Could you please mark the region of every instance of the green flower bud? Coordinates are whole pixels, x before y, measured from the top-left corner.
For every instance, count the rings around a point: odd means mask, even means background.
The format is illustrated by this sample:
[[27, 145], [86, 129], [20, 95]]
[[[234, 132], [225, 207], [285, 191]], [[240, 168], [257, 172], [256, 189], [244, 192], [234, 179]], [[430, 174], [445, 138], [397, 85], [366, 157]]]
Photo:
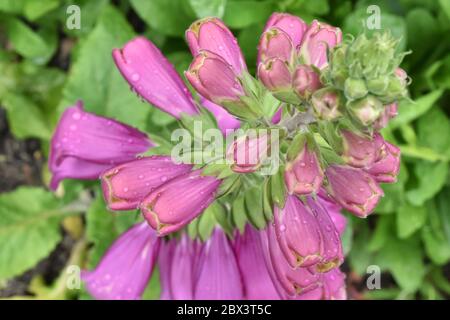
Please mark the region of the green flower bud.
[[365, 126], [369, 126], [373, 124], [380, 116], [383, 109], [383, 104], [378, 99], [373, 96], [369, 95], [369, 96], [349, 103], [347, 107], [349, 111], [358, 122]]
[[364, 80], [352, 78], [347, 78], [345, 82], [345, 90], [344, 88], [346, 98], [350, 100], [354, 100], [362, 98], [367, 95], [368, 91]]

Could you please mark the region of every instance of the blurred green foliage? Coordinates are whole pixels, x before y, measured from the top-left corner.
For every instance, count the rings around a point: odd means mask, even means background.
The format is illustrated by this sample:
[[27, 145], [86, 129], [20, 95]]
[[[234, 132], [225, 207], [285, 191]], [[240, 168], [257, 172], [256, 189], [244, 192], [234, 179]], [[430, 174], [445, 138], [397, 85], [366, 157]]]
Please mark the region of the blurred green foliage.
[[[383, 186], [385, 195], [376, 212], [366, 220], [351, 218], [344, 240], [349, 268], [349, 283], [365, 277], [368, 265], [378, 265], [388, 276], [383, 278], [382, 290], [362, 291], [366, 298], [437, 299], [450, 297], [449, 271], [450, 251], [450, 195], [449, 172], [450, 146], [450, 1], [392, 0], [369, 1], [305, 0], [97, 0], [0, 0], [0, 105], [6, 109], [10, 130], [17, 139], [39, 138], [45, 155], [52, 131], [61, 112], [78, 99], [83, 99], [87, 110], [119, 120], [163, 137], [169, 137], [174, 120], [143, 102], [131, 91], [114, 66], [110, 51], [120, 46], [137, 34], [143, 34], [156, 43], [181, 72], [190, 64], [191, 56], [184, 41], [184, 31], [195, 19], [211, 15], [221, 17], [235, 33], [244, 52], [251, 72], [255, 70], [257, 43], [265, 22], [273, 11], [294, 13], [308, 22], [315, 18], [340, 27], [347, 33], [373, 32], [364, 28], [368, 15], [367, 6], [377, 4], [381, 10], [381, 27], [402, 39], [402, 50], [411, 50], [402, 66], [413, 80], [410, 87], [411, 101], [401, 102], [398, 115], [383, 132], [386, 138], [402, 148], [401, 174], [397, 183]], [[136, 214], [112, 214], [105, 210], [102, 198], [98, 197], [86, 208], [75, 206], [86, 189], [96, 190], [96, 184], [68, 181], [55, 196], [43, 187], [23, 187], [0, 195], [0, 281], [23, 273], [49, 254], [61, 239], [61, 222], [73, 214], [86, 213], [85, 237], [91, 245], [87, 256], [88, 266], [93, 266], [114, 238], [136, 219]], [[81, 29], [67, 30], [68, 7], [74, 4], [81, 8]], [[154, 299], [159, 294], [155, 276], [145, 296]], [[58, 289], [58, 283], [49, 284], [46, 292]], [[56, 297], [75, 297], [74, 293], [64, 292]], [[63, 222], [64, 229], [70, 232], [75, 226]], [[48, 181], [48, 173], [45, 169], [42, 173], [43, 181]]]

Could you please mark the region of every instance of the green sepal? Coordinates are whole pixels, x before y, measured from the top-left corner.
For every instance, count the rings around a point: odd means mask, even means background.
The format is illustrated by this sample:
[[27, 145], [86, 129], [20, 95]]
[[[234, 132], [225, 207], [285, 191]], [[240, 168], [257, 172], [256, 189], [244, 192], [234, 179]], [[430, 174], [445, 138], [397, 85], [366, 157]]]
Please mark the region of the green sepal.
[[273, 203], [271, 197], [271, 192], [270, 179], [265, 179], [263, 186], [263, 193], [262, 198], [263, 208], [263, 212], [266, 220], [270, 223], [273, 219]]
[[259, 229], [263, 229], [266, 224], [265, 217], [263, 211], [263, 203], [262, 199], [263, 195], [261, 185], [255, 186], [247, 190], [245, 194], [245, 202], [246, 214], [248, 219], [255, 228]]
[[237, 227], [241, 234], [243, 234], [245, 229], [245, 226], [248, 220], [246, 214], [246, 210], [245, 206], [244, 197], [243, 195], [239, 195], [233, 202], [231, 211], [232, 213], [232, 220], [235, 226]]
[[280, 165], [278, 172], [270, 177], [271, 194], [271, 198], [273, 202], [273, 204], [278, 206], [280, 208], [284, 208], [286, 197], [286, 189], [284, 179], [284, 175], [285, 167], [284, 165]]

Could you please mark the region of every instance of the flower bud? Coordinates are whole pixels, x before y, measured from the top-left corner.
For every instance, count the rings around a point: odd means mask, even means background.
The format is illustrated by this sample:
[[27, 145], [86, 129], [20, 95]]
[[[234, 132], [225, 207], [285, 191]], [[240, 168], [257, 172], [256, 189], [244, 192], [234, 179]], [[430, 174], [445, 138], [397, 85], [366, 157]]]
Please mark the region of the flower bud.
[[110, 300], [131, 300], [140, 299], [147, 285], [152, 272], [159, 249], [160, 241], [155, 232], [144, 222], [135, 225], [120, 236], [111, 246], [107, 251], [95, 269], [91, 271], [83, 271], [81, 277], [85, 284], [87, 290], [95, 299]]
[[145, 152], [154, 145], [145, 134], [136, 129], [109, 118], [103, 117], [84, 111], [82, 102], [78, 101], [76, 105], [66, 109], [60, 119], [51, 141], [49, 159], [49, 169], [53, 176], [50, 185], [54, 191], [61, 180], [66, 178], [81, 179], [98, 179], [101, 173], [115, 165], [135, 159], [137, 155]]
[[367, 217], [374, 209], [383, 193], [382, 189], [371, 175], [362, 170], [346, 166], [334, 165], [328, 167], [325, 173], [329, 183], [327, 187], [328, 192], [333, 199], [344, 208], [355, 214], [359, 217]]
[[368, 92], [368, 90], [364, 80], [361, 79], [347, 78], [344, 87], [345, 95], [349, 100], [353, 100], [362, 98], [366, 96]]
[[290, 38], [295, 49], [298, 45], [299, 46], [308, 27], [306, 23], [303, 20], [296, 16], [284, 13], [273, 13], [267, 22], [265, 27], [265, 31], [273, 27], [280, 29], [289, 35]]
[[197, 21], [192, 24], [186, 32], [186, 38], [193, 56], [197, 56], [202, 50], [206, 50], [222, 57], [234, 70], [237, 74], [241, 74], [246, 68], [245, 60], [236, 39], [231, 32], [220, 19], [208, 17]]
[[310, 146], [306, 140], [301, 143], [301, 147], [297, 155], [291, 160], [289, 156], [287, 162], [284, 176], [287, 189], [290, 194], [294, 194], [303, 195], [313, 193], [317, 193], [322, 183], [324, 175], [321, 165], [315, 150]]
[[244, 90], [232, 67], [221, 57], [211, 52], [202, 50], [196, 57], [185, 74], [191, 84], [202, 96], [215, 103], [220, 105], [226, 102], [240, 102], [240, 97], [244, 95]]
[[268, 133], [252, 132], [236, 139], [229, 148], [227, 152], [227, 159], [232, 162], [231, 168], [234, 172], [241, 173], [247, 173], [254, 172], [260, 168], [264, 161], [264, 160], [268, 158], [270, 150], [270, 136]]
[[331, 121], [336, 119], [342, 116], [340, 109], [341, 103], [341, 98], [339, 92], [336, 90], [328, 88], [324, 88], [315, 92], [312, 96], [311, 102], [315, 113], [318, 118], [322, 120]]
[[296, 69], [294, 74], [293, 81], [293, 86], [295, 91], [300, 97], [304, 99], [308, 99], [312, 94], [322, 86], [320, 81], [319, 76], [314, 70], [314, 69], [307, 65], [299, 65]]
[[342, 41], [342, 33], [340, 29], [314, 20], [304, 35], [304, 37], [301, 45], [300, 54], [301, 58], [305, 64], [313, 65], [320, 69], [324, 68], [328, 65], [327, 56], [327, 50], [333, 48], [337, 44]]
[[383, 109], [383, 105], [378, 99], [370, 95], [362, 99], [353, 101], [349, 103], [348, 108], [351, 113], [361, 124], [365, 126], [369, 126], [373, 124], [380, 116]]
[[105, 172], [101, 175], [103, 193], [108, 206], [111, 210], [127, 210], [136, 209], [147, 194], [167, 181], [180, 175], [187, 173], [192, 169], [192, 165], [182, 164], [176, 164], [172, 162], [169, 156], [152, 156], [150, 157], [145, 157], [128, 162], [112, 168]]
[[277, 58], [272, 59], [268, 60], [264, 63], [260, 63], [258, 69], [258, 76], [267, 89], [271, 91], [286, 91], [291, 89], [292, 85], [292, 77], [288, 65], [283, 61]]
[[381, 115], [375, 122], [373, 125], [375, 129], [379, 130], [387, 126], [388, 123], [390, 119], [394, 118], [398, 113], [398, 107], [397, 103], [392, 103], [388, 105], [385, 105]]
[[348, 130], [342, 130], [341, 133], [342, 137], [343, 151], [341, 155], [344, 161], [349, 165], [355, 167], [365, 167], [370, 165], [374, 162], [379, 150], [383, 143], [382, 137], [377, 133], [373, 138], [363, 135], [359, 133], [355, 133]]
[[385, 141], [380, 150], [376, 161], [364, 170], [369, 173], [374, 177], [376, 181], [386, 183], [394, 183], [396, 180], [399, 172], [400, 166], [400, 149], [397, 147]]
[[258, 62], [263, 63], [270, 59], [276, 58], [282, 61], [290, 63], [292, 61], [295, 50], [289, 35], [282, 30], [275, 27], [272, 27], [264, 32], [261, 37], [258, 48]]
[[178, 230], [195, 218], [213, 202], [215, 198], [215, 194], [221, 182], [222, 181], [211, 176], [203, 176], [200, 170], [196, 170], [173, 179], [155, 189], [149, 194], [145, 198], [140, 205], [141, 211], [147, 221], [153, 228], [157, 230], [159, 235], [162, 236]]

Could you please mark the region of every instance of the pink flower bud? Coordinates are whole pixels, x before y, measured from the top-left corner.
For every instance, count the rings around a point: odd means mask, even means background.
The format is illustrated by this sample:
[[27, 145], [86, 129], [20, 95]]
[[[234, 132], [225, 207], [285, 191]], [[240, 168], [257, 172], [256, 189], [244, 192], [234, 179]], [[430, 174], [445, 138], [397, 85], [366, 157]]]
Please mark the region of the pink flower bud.
[[221, 20], [217, 18], [206, 18], [194, 22], [186, 32], [186, 38], [193, 56], [197, 56], [201, 50], [206, 50], [214, 53], [222, 57], [234, 70], [237, 74], [241, 74], [246, 68], [245, 60], [240, 49], [236, 39], [231, 32]]
[[314, 69], [307, 65], [299, 65], [295, 71], [293, 78], [293, 86], [296, 92], [300, 97], [304, 98], [308, 98], [317, 90], [322, 86], [320, 81], [319, 76], [314, 70]]
[[194, 59], [187, 72], [185, 73], [187, 78], [192, 85], [202, 96], [215, 103], [220, 105], [226, 101], [235, 102], [240, 102], [240, 97], [244, 95], [244, 90], [232, 67], [221, 57], [209, 51], [201, 51]]
[[407, 84], [408, 80], [408, 76], [405, 70], [401, 68], [397, 68], [394, 72], [395, 75], [401, 80], [403, 85], [405, 86]]
[[260, 232], [260, 237], [264, 254], [269, 271], [273, 281], [280, 295], [284, 298], [293, 298], [301, 294], [303, 294], [318, 288], [320, 276], [307, 268], [298, 267], [300, 268], [293, 269], [285, 258], [276, 237], [276, 233], [272, 224], [268, 224], [265, 232]]
[[272, 27], [264, 32], [261, 37], [258, 48], [258, 62], [263, 63], [270, 59], [276, 58], [282, 61], [291, 62], [293, 58], [295, 52], [295, 48], [293, 44], [289, 35], [282, 30], [275, 27]]
[[383, 106], [380, 101], [376, 98], [370, 95], [362, 99], [353, 101], [348, 105], [348, 109], [361, 124], [365, 126], [369, 126], [375, 123], [380, 117], [383, 110]]
[[115, 165], [135, 159], [137, 155], [145, 152], [154, 145], [145, 134], [136, 129], [109, 118], [98, 116], [83, 110], [83, 103], [79, 100], [75, 106], [67, 108], [61, 117], [51, 140], [49, 160], [49, 169], [53, 176], [50, 185], [54, 191], [61, 180], [66, 178], [81, 179], [98, 179], [101, 173]]
[[244, 234], [237, 233], [235, 237], [235, 244], [234, 244], [237, 260], [241, 271], [243, 284], [244, 284], [245, 298], [248, 300], [276, 300], [280, 299], [279, 295], [273, 283], [265, 263], [264, 254], [259, 237], [259, 231], [253, 228], [250, 224], [246, 224]]
[[377, 182], [391, 183], [396, 182], [397, 176], [399, 172], [400, 166], [400, 149], [394, 145], [393, 145], [385, 141], [383, 145], [379, 151], [378, 156], [373, 164], [366, 168], [365, 170], [373, 176]]
[[113, 57], [116, 64], [123, 76], [137, 93], [146, 100], [153, 105], [179, 119], [182, 113], [193, 115], [198, 113], [192, 98], [191, 94], [171, 63], [165, 58], [157, 47], [151, 42], [143, 37], [138, 37], [129, 42], [121, 49], [113, 49]]
[[168, 180], [191, 171], [193, 165], [180, 164], [176, 164], [172, 162], [169, 156], [153, 156], [142, 158], [125, 163], [110, 169], [102, 174], [101, 178], [104, 197], [109, 208], [113, 210], [127, 210], [136, 209], [145, 196]]
[[216, 227], [212, 235], [201, 248], [195, 270], [196, 280], [194, 290], [194, 299], [199, 300], [241, 300], [245, 297], [241, 280], [241, 276], [236, 258], [231, 246], [230, 242], [225, 234], [220, 228]]
[[292, 77], [287, 64], [283, 61], [277, 58], [268, 60], [264, 63], [259, 64], [258, 71], [258, 76], [267, 89], [271, 91], [278, 91], [289, 90], [292, 86]]
[[222, 181], [210, 176], [202, 176], [201, 170], [197, 170], [173, 179], [155, 189], [149, 194], [145, 198], [140, 205], [140, 209], [148, 223], [157, 230], [159, 235], [162, 236], [178, 230], [188, 223], [207, 208], [215, 199], [215, 194], [221, 182]]
[[383, 193], [382, 189], [371, 175], [360, 169], [349, 167], [347, 166], [333, 165], [327, 168], [326, 173], [329, 184], [327, 188], [330, 195], [336, 202], [349, 211], [360, 217], [367, 217], [374, 209]]
[[265, 27], [265, 31], [273, 27], [280, 29], [289, 35], [294, 47], [299, 46], [308, 27], [306, 23], [303, 20], [296, 16], [284, 13], [273, 13], [267, 22]]
[[327, 88], [323, 88], [315, 92], [312, 97], [311, 101], [313, 109], [317, 117], [322, 120], [331, 121], [336, 119], [342, 116], [341, 111], [340, 113], [341, 98], [339, 94], [336, 90]]
[[375, 134], [373, 138], [361, 135], [361, 134], [352, 132], [348, 130], [341, 130], [342, 137], [343, 149], [342, 156], [343, 160], [349, 165], [355, 167], [363, 167], [370, 166], [375, 160], [377, 154], [380, 148], [383, 144], [383, 139], [380, 134]]
[[300, 54], [305, 64], [313, 65], [320, 69], [324, 68], [328, 65], [327, 54], [327, 50], [333, 48], [334, 46], [342, 41], [342, 33], [340, 29], [314, 20], [304, 35], [300, 50]]
[[145, 222], [137, 224], [124, 233], [114, 242], [93, 271], [83, 271], [81, 277], [85, 283], [87, 291], [96, 299], [114, 300], [131, 300], [140, 299], [149, 281], [158, 252], [159, 248], [159, 240], [155, 232]]
[[322, 183], [324, 175], [316, 153], [310, 148], [306, 142], [305, 143], [301, 150], [295, 159], [287, 163], [284, 176], [287, 189], [290, 194], [294, 193], [300, 195], [304, 194], [317, 193]]
[[249, 173], [258, 170], [268, 156], [270, 151], [270, 143], [269, 134], [265, 133], [256, 133], [254, 134], [250, 134], [239, 137], [229, 146], [227, 153], [227, 159], [232, 162], [231, 168], [234, 172], [241, 173]]
[[393, 104], [385, 105], [380, 117], [375, 121], [373, 125], [375, 129], [379, 130], [387, 126], [388, 122], [393, 118], [397, 116], [398, 112], [398, 104], [396, 103], [391, 103]]

